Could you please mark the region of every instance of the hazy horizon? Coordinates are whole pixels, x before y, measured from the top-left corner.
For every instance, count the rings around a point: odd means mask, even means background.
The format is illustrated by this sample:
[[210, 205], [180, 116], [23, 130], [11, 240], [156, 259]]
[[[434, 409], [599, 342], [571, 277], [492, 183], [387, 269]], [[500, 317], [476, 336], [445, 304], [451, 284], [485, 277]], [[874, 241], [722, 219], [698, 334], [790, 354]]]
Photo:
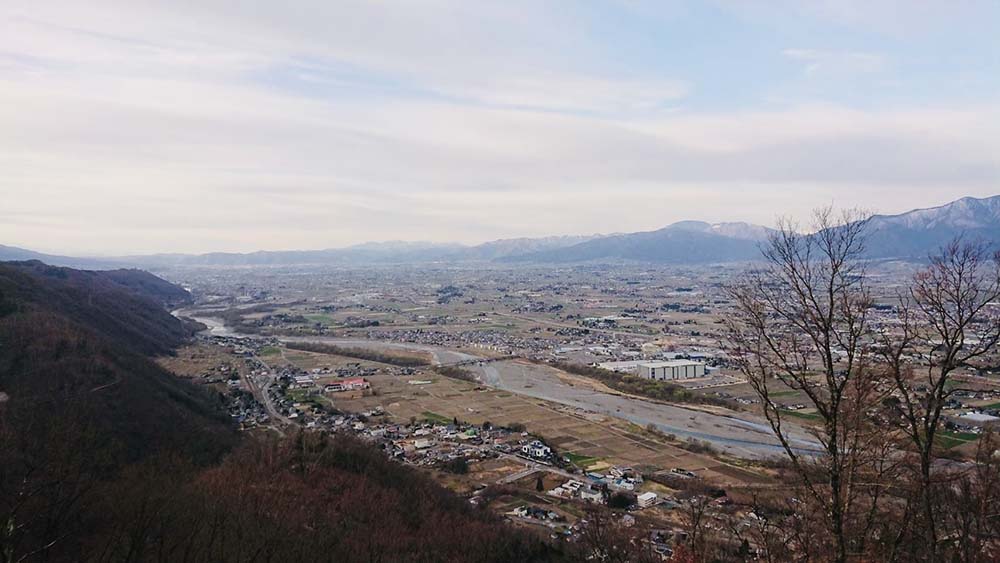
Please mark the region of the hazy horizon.
[[1000, 45], [994, 29], [1000, 5], [989, 2], [728, 2], [469, 3], [445, 0], [407, 3], [301, 2], [292, 7], [270, 3], [42, 2], [0, 7], [0, 197], [0, 244], [59, 254], [111, 255], [337, 248], [372, 241], [402, 240], [474, 244], [497, 239], [655, 230], [678, 220], [743, 221], [772, 227], [779, 215], [806, 221], [810, 209], [829, 204], [892, 214], [1000, 192]]
[[[30, 247], [6, 244], [7, 246], [49, 254], [85, 258], [125, 258], [131, 256], [174, 255], [241, 254], [250, 254], [258, 252], [295, 252], [302, 251], [311, 252], [329, 250], [340, 250], [363, 247], [369, 245], [424, 245], [445, 247], [449, 246], [469, 248], [488, 243], [529, 239], [592, 237], [600, 237], [631, 234], [639, 231], [614, 231], [616, 232], [587, 233], [546, 234], [504, 237], [473, 241], [401, 239], [376, 239], [335, 246], [323, 246], [292, 248], [279, 247], [229, 251], [225, 250], [180, 251], [138, 252], [113, 253], [109, 252], [64, 252], [58, 249], [53, 250], [36, 247]], [[808, 230], [813, 210], [801, 219], [785, 215], [780, 217], [796, 221], [796, 226]], [[932, 209], [940, 206], [934, 205], [920, 208], [907, 209], [899, 213], [879, 213], [875, 210], [862, 209], [873, 214], [890, 216], [917, 210]], [[748, 224], [764, 226], [770, 228], [778, 228], [777, 223], [765, 224], [744, 222]], [[680, 221], [699, 221], [710, 223], [699, 219], [684, 219]], [[655, 230], [672, 225], [672, 223], [651, 229]], [[4, 242], [0, 240], [0, 247], [5, 246]], [[995, 195], [986, 197], [1000, 197], [1000, 193]], [[738, 223], [742, 221], [732, 221]]]

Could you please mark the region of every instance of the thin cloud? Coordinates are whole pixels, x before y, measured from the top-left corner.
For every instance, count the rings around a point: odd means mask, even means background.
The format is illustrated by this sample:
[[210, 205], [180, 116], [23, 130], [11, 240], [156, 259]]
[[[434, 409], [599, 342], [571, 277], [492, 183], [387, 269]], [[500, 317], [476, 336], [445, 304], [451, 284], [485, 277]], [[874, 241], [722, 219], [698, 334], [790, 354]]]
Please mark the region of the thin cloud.
[[[770, 101], [741, 90], [719, 91], [710, 75], [745, 71], [747, 87], [760, 81], [779, 88], [791, 62], [813, 72], [798, 83], [845, 73], [898, 74], [896, 54], [854, 49], [769, 48], [767, 65], [743, 69], [737, 39], [698, 59], [670, 41], [692, 9], [673, 9], [648, 30], [634, 20], [613, 37], [595, 33], [599, 17], [567, 4], [439, 2], [425, 3], [310, 2], [295, 10], [266, 1], [253, 6], [218, 3], [41, 3], [7, 8], [0, 25], [0, 190], [3, 203], [0, 243], [76, 252], [204, 251], [334, 247], [376, 239], [416, 239], [474, 242], [492, 238], [652, 229], [679, 219], [742, 220], [771, 224], [776, 213], [803, 214], [820, 201], [897, 211], [965, 195], [990, 195], [1000, 184], [1000, 112], [994, 102], [958, 103], [944, 96], [931, 103], [887, 102], [861, 109], [845, 99]], [[644, 43], [663, 40], [662, 49], [643, 50]], [[768, 36], [743, 36], [738, 40], [767, 42]], [[783, 36], [780, 45], [802, 45]]]
[[876, 73], [884, 71], [887, 67], [887, 58], [883, 55], [875, 53], [847, 51], [827, 51], [811, 49], [787, 49], [781, 52], [787, 58], [804, 63], [804, 74], [811, 76], [827, 73], [839, 75], [844, 75], [864, 73]]

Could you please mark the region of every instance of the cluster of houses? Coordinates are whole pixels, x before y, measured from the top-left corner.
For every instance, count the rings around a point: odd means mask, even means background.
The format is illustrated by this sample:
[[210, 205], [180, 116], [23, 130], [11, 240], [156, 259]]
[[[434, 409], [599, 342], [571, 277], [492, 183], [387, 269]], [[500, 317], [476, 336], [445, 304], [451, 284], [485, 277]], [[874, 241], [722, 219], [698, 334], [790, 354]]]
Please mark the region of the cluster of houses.
[[633, 491], [639, 488], [644, 481], [640, 473], [628, 467], [616, 467], [609, 468], [606, 474], [590, 473], [586, 474], [589, 478], [599, 483], [605, 483], [614, 488], [627, 491]]
[[608, 495], [608, 489], [600, 487], [593, 483], [586, 484], [578, 480], [572, 479], [546, 492], [547, 495], [559, 498], [578, 498], [585, 501], [595, 503], [606, 503]]
[[335, 381], [324, 386], [324, 392], [339, 392], [359, 390], [370, 389], [370, 383], [362, 377], [355, 377], [353, 378], [347, 378]]
[[383, 422], [375, 420], [383, 413], [379, 408], [359, 415], [347, 414], [332, 416], [321, 423], [332, 431], [346, 430], [376, 443], [392, 457], [408, 464], [429, 467], [438, 467], [459, 458], [469, 461], [495, 458], [501, 455], [523, 455], [523, 448], [532, 444], [532, 452], [539, 453], [543, 450], [536, 445], [541, 443], [527, 437], [520, 432], [501, 427], [429, 422], [405, 424]]
[[[459, 458], [469, 461], [495, 458], [501, 455], [515, 455], [546, 464], [556, 461], [551, 448], [539, 440], [527, 437], [523, 433], [500, 427], [447, 423], [430, 423], [402, 424], [383, 422], [376, 420], [385, 413], [379, 407], [364, 413], [330, 415], [318, 421], [319, 425], [333, 431], [347, 431], [380, 445], [390, 456], [407, 464], [428, 467], [438, 467]], [[609, 468], [604, 474], [588, 473], [577, 479], [571, 479], [546, 493], [550, 496], [566, 499], [578, 499], [599, 504], [606, 502], [609, 494], [615, 490], [631, 492], [637, 490], [643, 482], [642, 476], [631, 468], [618, 466]], [[646, 508], [658, 502], [656, 493], [642, 493], [636, 497], [638, 508]], [[524, 514], [520, 517], [535, 517], [535, 514]]]
[[[585, 474], [582, 479], [571, 479], [545, 493], [549, 496], [566, 499], [576, 499], [599, 504], [606, 503], [612, 491], [633, 492], [638, 490], [644, 481], [641, 474], [628, 467], [620, 467], [616, 466], [611, 468], [604, 474], [590, 472]], [[640, 508], [646, 508], [656, 503], [658, 496], [650, 491], [637, 496], [636, 505]]]
[[[960, 411], [953, 414], [949, 414], [946, 419], [948, 425], [957, 430], [977, 433], [987, 428], [1000, 428], [1000, 391], [994, 390], [957, 390], [952, 393], [949, 401], [944, 408], [948, 411]], [[984, 401], [987, 405], [981, 405]]]
[[270, 421], [270, 417], [260, 403], [256, 401], [251, 393], [238, 389], [234, 389], [226, 395], [226, 408], [231, 418], [240, 425], [241, 429], [247, 429], [266, 424]]
[[554, 511], [529, 505], [523, 505], [515, 508], [506, 514], [511, 516], [522, 519], [556, 523], [565, 521], [565, 517]]
[[[361, 413], [338, 413], [297, 404], [284, 393], [281, 385], [269, 385], [269, 389], [280, 410], [306, 428], [321, 429], [333, 432], [347, 432], [378, 445], [389, 455], [400, 462], [419, 467], [447, 468], [449, 463], [459, 459], [469, 462], [507, 456], [523, 458], [542, 465], [564, 465], [552, 448], [522, 431], [487, 425], [480, 426], [440, 421], [413, 422], [406, 424], [390, 422], [382, 418], [386, 414], [380, 406]], [[606, 468], [603, 473], [590, 472], [568, 480], [545, 493], [550, 497], [604, 505], [615, 491], [637, 493], [643, 483], [642, 474], [627, 467]], [[571, 541], [588, 524], [584, 519], [571, 524], [552, 507], [525, 504], [512, 510], [507, 516], [549, 527]], [[246, 358], [255, 375], [266, 375], [276, 381], [283, 381], [288, 389], [299, 389], [331, 375], [320, 370], [315, 373], [296, 372], [291, 367], [276, 373], [267, 371], [265, 366], [252, 363], [253, 356]], [[232, 413], [248, 424], [267, 422], [267, 414], [251, 393], [235, 388], [231, 394]], [[646, 509], [664, 501], [654, 492], [644, 492], [633, 496], [635, 509]], [[362, 378], [339, 378], [329, 385], [341, 385], [345, 388], [365, 388], [369, 383]], [[635, 522], [635, 517], [627, 513], [618, 515], [625, 523]], [[566, 474], [555, 467], [540, 470]]]
[[328, 375], [324, 376], [323, 372], [311, 373], [300, 373], [291, 368], [284, 368], [279, 376], [279, 380], [283, 380], [288, 384], [289, 388], [306, 390], [307, 391], [328, 393], [349, 391], [370, 389], [370, 384], [364, 377], [339, 375], [335, 379]]
[[474, 330], [453, 332], [419, 329], [399, 329], [395, 330], [369, 330], [364, 336], [369, 339], [457, 348], [476, 348], [509, 355], [523, 355], [542, 354], [550, 349], [552, 343], [539, 337], [523, 337], [509, 331], [493, 330]]

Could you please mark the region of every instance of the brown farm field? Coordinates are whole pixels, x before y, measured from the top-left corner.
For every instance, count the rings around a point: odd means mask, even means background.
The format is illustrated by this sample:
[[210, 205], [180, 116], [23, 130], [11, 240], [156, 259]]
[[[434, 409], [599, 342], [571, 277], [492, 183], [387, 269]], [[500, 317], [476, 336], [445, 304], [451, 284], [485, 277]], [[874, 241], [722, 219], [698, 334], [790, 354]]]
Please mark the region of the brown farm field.
[[219, 376], [224, 375], [216, 369], [224, 365], [237, 370], [244, 365], [242, 359], [232, 355], [229, 348], [200, 344], [184, 345], [171, 356], [164, 356], [157, 358], [156, 362], [166, 369], [181, 377], [190, 377]]
[[[357, 412], [380, 406], [397, 422], [406, 422], [412, 419], [453, 419], [478, 424], [488, 421], [494, 425], [505, 426], [517, 423], [523, 424], [527, 431], [542, 438], [562, 454], [570, 454], [575, 459], [583, 459], [587, 467], [594, 470], [616, 465], [662, 470], [678, 467], [692, 471], [714, 482], [737, 485], [758, 482], [766, 477], [706, 455], [692, 453], [634, 425], [615, 418], [586, 412], [556, 404], [433, 374], [425, 374], [409, 377], [379, 375], [369, 378], [375, 393], [370, 396], [331, 395], [335, 407], [343, 410]], [[410, 384], [418, 381], [431, 381], [426, 384]]]
[[300, 369], [307, 370], [324, 367], [334, 369], [355, 365], [359, 365], [364, 368], [372, 368], [384, 370], [390, 372], [398, 368], [386, 364], [344, 356], [329, 354], [323, 354], [286, 348], [282, 347], [280, 357], [264, 358], [273, 364], [280, 364], [279, 359]]

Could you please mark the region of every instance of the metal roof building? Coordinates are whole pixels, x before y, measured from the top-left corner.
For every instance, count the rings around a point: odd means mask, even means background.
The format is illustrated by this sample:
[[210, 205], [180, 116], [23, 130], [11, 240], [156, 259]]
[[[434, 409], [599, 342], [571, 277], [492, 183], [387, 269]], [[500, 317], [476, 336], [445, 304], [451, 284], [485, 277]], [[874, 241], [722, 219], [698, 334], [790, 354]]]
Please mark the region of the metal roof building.
[[674, 360], [668, 361], [647, 362], [639, 364], [639, 375], [644, 378], [658, 380], [672, 380], [696, 378], [705, 376], [705, 364], [688, 360]]

